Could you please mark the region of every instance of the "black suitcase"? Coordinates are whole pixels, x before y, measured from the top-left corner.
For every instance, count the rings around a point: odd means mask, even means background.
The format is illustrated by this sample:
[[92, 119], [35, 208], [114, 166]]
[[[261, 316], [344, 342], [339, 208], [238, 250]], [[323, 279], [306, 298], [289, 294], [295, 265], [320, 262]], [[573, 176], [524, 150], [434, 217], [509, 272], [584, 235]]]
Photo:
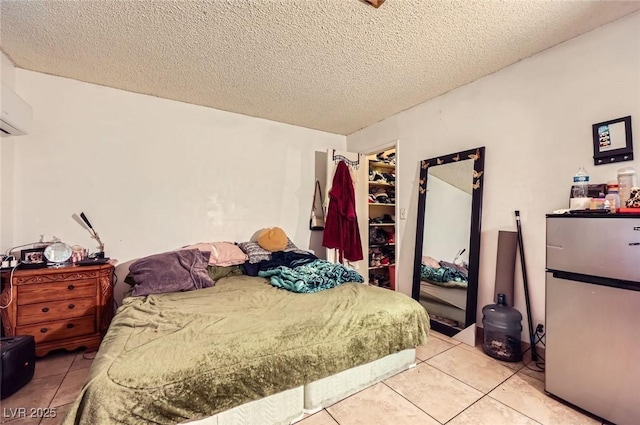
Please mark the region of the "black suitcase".
[[13, 394], [29, 382], [33, 377], [35, 369], [35, 340], [33, 336], [28, 335], [26, 336], [4, 337], [0, 338], [0, 353], [1, 359], [0, 378], [1, 382], [0, 389], [0, 399], [3, 399]]

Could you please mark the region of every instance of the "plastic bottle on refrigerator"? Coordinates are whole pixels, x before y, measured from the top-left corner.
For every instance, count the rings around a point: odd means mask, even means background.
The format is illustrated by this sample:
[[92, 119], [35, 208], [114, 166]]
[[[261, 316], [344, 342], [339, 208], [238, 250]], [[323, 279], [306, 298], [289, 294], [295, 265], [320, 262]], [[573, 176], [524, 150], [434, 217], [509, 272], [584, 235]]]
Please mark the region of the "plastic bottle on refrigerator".
[[583, 167], [580, 167], [576, 174], [575, 174], [573, 178], [572, 195], [573, 198], [584, 198], [588, 197], [588, 191], [589, 177], [586, 171]]
[[623, 208], [630, 197], [630, 192], [633, 187], [637, 186], [637, 174], [635, 168], [631, 167], [626, 167], [618, 170], [618, 174], [617, 175], [618, 179], [620, 203]]
[[607, 194], [605, 197], [606, 200], [609, 201], [609, 208], [610, 212], [615, 213], [621, 207], [621, 203], [620, 198], [618, 191], [618, 181], [609, 181], [607, 184]]

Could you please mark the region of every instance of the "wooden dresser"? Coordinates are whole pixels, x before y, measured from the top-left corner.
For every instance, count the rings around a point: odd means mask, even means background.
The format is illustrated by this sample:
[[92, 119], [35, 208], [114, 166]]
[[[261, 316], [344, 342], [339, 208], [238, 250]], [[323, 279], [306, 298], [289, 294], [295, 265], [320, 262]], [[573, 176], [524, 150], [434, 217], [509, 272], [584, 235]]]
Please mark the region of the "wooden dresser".
[[0, 302], [3, 306], [9, 304], [8, 308], [0, 310], [5, 336], [24, 335], [34, 335], [36, 344], [36, 356], [43, 356], [52, 350], [61, 348], [71, 350], [81, 347], [94, 350], [98, 348], [113, 316], [113, 263], [93, 266], [72, 266], [60, 268], [46, 268], [30, 270], [16, 270], [13, 275], [13, 285], [9, 284], [10, 272], [2, 272], [2, 291]]

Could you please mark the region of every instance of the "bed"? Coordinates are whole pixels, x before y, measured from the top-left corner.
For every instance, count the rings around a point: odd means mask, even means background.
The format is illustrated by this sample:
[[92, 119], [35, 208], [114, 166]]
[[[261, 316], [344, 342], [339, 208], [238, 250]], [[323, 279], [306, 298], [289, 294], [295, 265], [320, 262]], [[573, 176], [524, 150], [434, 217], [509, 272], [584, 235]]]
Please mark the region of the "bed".
[[[456, 328], [460, 329], [464, 329], [464, 325], [466, 316], [466, 309], [449, 303], [445, 300], [451, 297], [441, 298], [442, 293], [434, 293], [429, 291], [434, 287], [429, 287], [422, 282], [420, 289], [420, 295], [419, 302], [429, 313], [430, 318]], [[445, 289], [445, 291], [452, 292], [464, 293], [466, 298], [466, 291], [455, 289]]]
[[198, 424], [287, 424], [299, 419], [303, 413], [318, 410], [376, 382], [415, 364], [415, 347], [423, 343], [428, 332], [429, 322], [424, 308], [406, 295], [358, 283], [348, 283], [315, 293], [301, 294], [273, 287], [266, 278], [241, 275], [219, 279], [213, 287], [189, 291], [126, 298], [115, 316], [92, 365], [87, 382], [65, 418], [64, 424], [155, 423], [164, 424], [194, 421]]
[[467, 277], [468, 273], [466, 267], [442, 261], [437, 261], [425, 255], [422, 260], [421, 269], [419, 301], [428, 312], [432, 319], [440, 321], [457, 328], [463, 329], [466, 318], [467, 291], [468, 283]]

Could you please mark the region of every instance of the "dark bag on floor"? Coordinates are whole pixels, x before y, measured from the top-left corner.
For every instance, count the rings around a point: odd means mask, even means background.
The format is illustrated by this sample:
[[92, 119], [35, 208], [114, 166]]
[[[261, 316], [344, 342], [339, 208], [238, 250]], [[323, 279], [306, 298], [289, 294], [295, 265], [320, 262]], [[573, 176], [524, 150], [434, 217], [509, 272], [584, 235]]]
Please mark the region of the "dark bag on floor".
[[3, 399], [13, 394], [29, 382], [33, 377], [35, 370], [35, 341], [33, 336], [28, 335], [26, 336], [4, 337], [0, 339], [0, 353], [1, 359], [0, 378], [1, 382], [0, 389], [0, 398]]

